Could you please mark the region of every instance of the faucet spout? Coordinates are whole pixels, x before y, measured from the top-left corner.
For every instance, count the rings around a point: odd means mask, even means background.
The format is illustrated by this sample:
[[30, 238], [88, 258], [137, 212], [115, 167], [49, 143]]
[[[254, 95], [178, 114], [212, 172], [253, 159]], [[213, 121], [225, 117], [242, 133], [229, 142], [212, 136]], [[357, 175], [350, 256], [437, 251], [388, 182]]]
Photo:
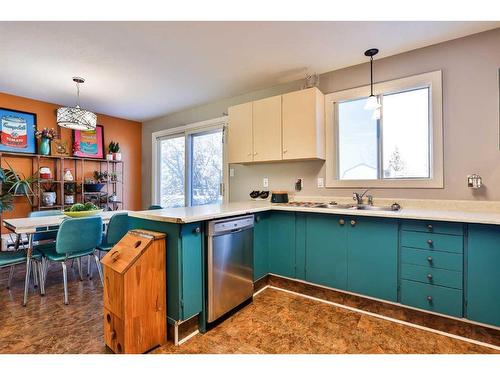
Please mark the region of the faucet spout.
[[353, 192], [353, 200], [355, 200], [358, 205], [359, 205], [363, 204], [363, 198], [365, 195], [369, 190], [370, 189], [366, 189], [360, 194], [356, 192]]

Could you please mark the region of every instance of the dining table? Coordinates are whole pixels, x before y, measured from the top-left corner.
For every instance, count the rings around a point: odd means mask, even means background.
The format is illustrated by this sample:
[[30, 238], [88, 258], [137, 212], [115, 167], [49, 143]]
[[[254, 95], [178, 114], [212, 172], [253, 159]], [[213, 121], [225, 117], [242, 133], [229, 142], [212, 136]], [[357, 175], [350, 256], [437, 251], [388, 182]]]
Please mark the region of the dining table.
[[[27, 239], [25, 248], [27, 256], [25, 281], [23, 302], [23, 306], [26, 306], [28, 298], [29, 280], [30, 280], [33, 257], [33, 236], [36, 234], [51, 232], [56, 232], [63, 221], [71, 218], [61, 212], [61, 215], [45, 216], [18, 218], [9, 218], [3, 220], [3, 225], [10, 231], [17, 236], [16, 242], [16, 246], [19, 246], [22, 235], [25, 235]], [[108, 224], [112, 216], [116, 214], [130, 212], [127, 210], [117, 210], [115, 211], [104, 211], [97, 214], [97, 215], [101, 216], [104, 226]], [[44, 294], [44, 286], [42, 281], [40, 288], [41, 293]]]

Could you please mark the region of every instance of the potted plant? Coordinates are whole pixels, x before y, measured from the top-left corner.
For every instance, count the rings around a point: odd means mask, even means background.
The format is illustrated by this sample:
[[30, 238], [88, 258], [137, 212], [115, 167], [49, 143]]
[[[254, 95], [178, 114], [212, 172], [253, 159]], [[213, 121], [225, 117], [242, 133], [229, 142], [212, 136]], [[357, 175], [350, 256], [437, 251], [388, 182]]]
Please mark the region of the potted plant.
[[[9, 192], [2, 189], [0, 193], [0, 212], [12, 210], [13, 206], [13, 201], [12, 194]], [[6, 175], [4, 170], [0, 168], [0, 184], [4, 185], [6, 181]]]
[[86, 178], [84, 182], [84, 190], [87, 192], [100, 192], [105, 185], [108, 179], [108, 172], [106, 171], [102, 172], [96, 171], [94, 171], [93, 178]]
[[113, 160], [117, 161], [121, 161], [122, 159], [122, 155], [121, 155], [119, 142], [115, 142], [111, 141], [108, 147], [109, 151], [113, 156]]
[[65, 182], [64, 185], [64, 204], [74, 204], [75, 200], [76, 187], [76, 183], [74, 182]]
[[39, 154], [44, 155], [49, 155], [50, 153], [50, 142], [57, 136], [57, 132], [55, 129], [51, 128], [44, 128], [41, 130], [37, 130], [35, 133], [35, 137], [40, 140], [39, 153]]
[[7, 161], [8, 169], [3, 169], [4, 179], [2, 185], [2, 193], [9, 193], [14, 196], [25, 196], [29, 203], [33, 204], [31, 197], [35, 195], [32, 188], [32, 184], [38, 181], [38, 177], [34, 175], [27, 177], [23, 174], [19, 175], [12, 167]]
[[108, 153], [106, 155], [106, 160], [113, 160], [113, 152], [115, 143], [112, 140], [108, 146]]
[[45, 182], [40, 184], [40, 187], [42, 191], [42, 205], [46, 207], [50, 207], [54, 205], [56, 202], [57, 197], [56, 192], [57, 188], [57, 184], [52, 182]]

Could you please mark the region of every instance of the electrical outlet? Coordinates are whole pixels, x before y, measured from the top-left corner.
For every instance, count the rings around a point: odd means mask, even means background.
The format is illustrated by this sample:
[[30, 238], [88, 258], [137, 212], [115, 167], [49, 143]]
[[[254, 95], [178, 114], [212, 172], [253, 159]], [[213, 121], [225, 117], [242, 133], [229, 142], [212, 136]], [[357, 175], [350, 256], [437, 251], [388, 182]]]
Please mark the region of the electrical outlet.
[[229, 173], [230, 177], [234, 177], [235, 175], [235, 170], [234, 168], [230, 168], [229, 171]]
[[320, 177], [318, 177], [317, 180], [317, 187], [320, 188], [324, 188], [324, 178]]
[[264, 177], [263, 180], [263, 186], [264, 188], [268, 188], [269, 186], [269, 179], [266, 177]]

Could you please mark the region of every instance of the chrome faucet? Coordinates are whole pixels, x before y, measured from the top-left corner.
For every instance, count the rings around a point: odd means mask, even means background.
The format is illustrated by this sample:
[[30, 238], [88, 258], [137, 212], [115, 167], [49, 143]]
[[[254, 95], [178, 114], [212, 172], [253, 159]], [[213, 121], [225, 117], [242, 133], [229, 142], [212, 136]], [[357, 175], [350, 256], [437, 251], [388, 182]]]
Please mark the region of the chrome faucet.
[[[360, 194], [356, 192], [353, 192], [353, 200], [355, 200], [358, 205], [364, 204], [363, 203], [363, 198], [365, 195], [369, 190], [370, 189], [366, 189]], [[368, 199], [368, 203], [369, 205], [373, 205], [373, 197], [372, 195], [368, 195], [367, 197]]]

